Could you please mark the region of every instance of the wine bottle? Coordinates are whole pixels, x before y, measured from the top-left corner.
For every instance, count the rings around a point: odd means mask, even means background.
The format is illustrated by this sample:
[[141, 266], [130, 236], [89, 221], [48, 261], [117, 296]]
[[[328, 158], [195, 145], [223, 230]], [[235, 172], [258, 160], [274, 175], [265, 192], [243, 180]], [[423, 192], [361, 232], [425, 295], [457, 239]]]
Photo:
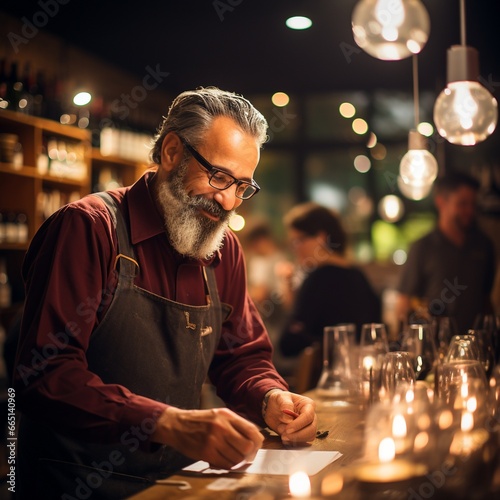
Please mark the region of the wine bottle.
[[0, 308], [5, 308], [11, 306], [12, 292], [7, 273], [6, 264], [5, 259], [0, 259]]
[[21, 98], [23, 85], [18, 76], [18, 64], [16, 60], [11, 63], [11, 69], [7, 87], [7, 94], [8, 108], [9, 110], [18, 111], [19, 109], [19, 102]]
[[6, 101], [7, 95], [7, 91], [8, 79], [6, 69], [6, 59], [4, 58], [0, 60], [0, 109], [4, 108], [8, 106], [8, 102]]

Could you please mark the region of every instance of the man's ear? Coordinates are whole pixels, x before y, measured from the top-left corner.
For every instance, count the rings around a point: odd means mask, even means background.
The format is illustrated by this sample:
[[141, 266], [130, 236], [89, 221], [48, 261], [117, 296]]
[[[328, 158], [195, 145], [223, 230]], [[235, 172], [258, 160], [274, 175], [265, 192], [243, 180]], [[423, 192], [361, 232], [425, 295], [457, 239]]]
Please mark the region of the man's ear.
[[162, 143], [161, 154], [161, 167], [166, 171], [170, 171], [177, 167], [183, 158], [184, 152], [184, 148], [182, 142], [179, 137], [175, 132], [168, 132], [164, 138]]

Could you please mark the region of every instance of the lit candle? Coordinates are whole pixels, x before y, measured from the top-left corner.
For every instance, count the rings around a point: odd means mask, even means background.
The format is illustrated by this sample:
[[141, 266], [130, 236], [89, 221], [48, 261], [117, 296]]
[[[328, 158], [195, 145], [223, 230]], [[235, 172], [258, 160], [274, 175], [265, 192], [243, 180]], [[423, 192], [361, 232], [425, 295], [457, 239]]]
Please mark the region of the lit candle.
[[395, 414], [392, 424], [392, 435], [394, 439], [396, 453], [401, 454], [405, 449], [405, 439], [407, 435], [407, 425], [404, 416], [400, 414]]
[[392, 483], [406, 481], [416, 476], [423, 476], [427, 471], [424, 465], [398, 459], [395, 460], [396, 448], [395, 442], [393, 438], [387, 437], [380, 442], [378, 450], [379, 463], [364, 464], [358, 467], [355, 473], [358, 480], [363, 483]]
[[289, 485], [290, 493], [293, 498], [309, 498], [311, 494], [311, 486], [310, 481], [308, 476], [305, 472], [301, 471], [297, 471], [290, 476], [289, 481]]
[[400, 414], [395, 415], [395, 416], [393, 420], [392, 429], [392, 433], [395, 438], [402, 438], [406, 437], [407, 433], [407, 427], [405, 418]]
[[484, 429], [474, 429], [474, 414], [468, 411], [463, 411], [461, 419], [461, 427], [460, 431], [457, 431], [453, 438], [450, 448], [450, 454], [458, 456], [465, 456], [469, 455], [478, 449], [482, 447], [484, 443], [488, 440], [488, 432]]

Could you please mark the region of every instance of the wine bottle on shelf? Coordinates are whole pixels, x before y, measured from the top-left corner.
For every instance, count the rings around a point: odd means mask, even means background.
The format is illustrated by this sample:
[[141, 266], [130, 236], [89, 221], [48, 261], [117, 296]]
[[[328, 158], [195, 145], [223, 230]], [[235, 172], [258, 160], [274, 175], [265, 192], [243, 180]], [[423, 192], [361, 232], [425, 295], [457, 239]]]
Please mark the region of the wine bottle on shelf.
[[7, 90], [8, 80], [6, 68], [6, 59], [2, 58], [0, 61], [0, 110], [8, 106], [7, 97]]
[[18, 73], [18, 65], [17, 61], [12, 61], [11, 66], [10, 75], [8, 79], [7, 92], [8, 109], [14, 111], [19, 111], [19, 102], [21, 98], [22, 93], [23, 85], [19, 78]]
[[7, 273], [6, 264], [5, 259], [0, 259], [0, 308], [5, 308], [11, 305], [12, 296], [12, 292]]
[[46, 117], [46, 84], [45, 75], [42, 70], [38, 70], [34, 84], [30, 91], [33, 96], [33, 113], [35, 116]]
[[34, 81], [30, 62], [29, 61], [25, 63], [23, 73], [21, 79], [22, 87], [20, 95], [19, 106], [19, 111], [26, 114], [33, 114], [33, 96], [31, 93], [31, 88], [33, 87]]
[[23, 212], [19, 212], [16, 217], [17, 227], [17, 237], [19, 243], [28, 243], [28, 222], [27, 215]]

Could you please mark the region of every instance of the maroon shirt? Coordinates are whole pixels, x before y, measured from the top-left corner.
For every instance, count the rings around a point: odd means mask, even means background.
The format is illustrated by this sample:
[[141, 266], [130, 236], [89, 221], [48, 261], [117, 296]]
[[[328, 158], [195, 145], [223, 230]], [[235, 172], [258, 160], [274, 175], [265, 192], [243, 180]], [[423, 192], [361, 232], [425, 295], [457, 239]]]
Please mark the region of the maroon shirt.
[[[103, 383], [98, 376], [87, 369], [86, 352], [92, 332], [102, 319], [110, 302], [111, 292], [116, 286], [115, 262], [117, 241], [110, 215], [100, 198], [88, 196], [61, 209], [43, 225], [35, 236], [27, 253], [23, 269], [27, 295], [14, 378], [20, 411], [69, 433], [109, 442], [118, 441], [121, 435], [153, 416], [157, 417], [168, 405], [131, 393], [126, 387]], [[272, 347], [262, 321], [246, 290], [246, 273], [242, 249], [234, 233], [227, 231], [223, 247], [211, 261], [199, 261], [182, 257], [170, 245], [148, 186], [155, 173], [148, 172], [132, 186], [111, 191], [112, 196], [123, 202], [125, 216], [130, 219], [130, 235], [139, 266], [135, 285], [169, 299], [194, 306], [207, 304], [201, 265], [214, 264], [220, 300], [232, 307], [232, 313], [223, 325], [221, 339], [210, 368], [209, 375], [219, 394], [232, 409], [262, 424], [261, 405], [264, 394], [273, 387], [288, 388], [271, 363]]]

